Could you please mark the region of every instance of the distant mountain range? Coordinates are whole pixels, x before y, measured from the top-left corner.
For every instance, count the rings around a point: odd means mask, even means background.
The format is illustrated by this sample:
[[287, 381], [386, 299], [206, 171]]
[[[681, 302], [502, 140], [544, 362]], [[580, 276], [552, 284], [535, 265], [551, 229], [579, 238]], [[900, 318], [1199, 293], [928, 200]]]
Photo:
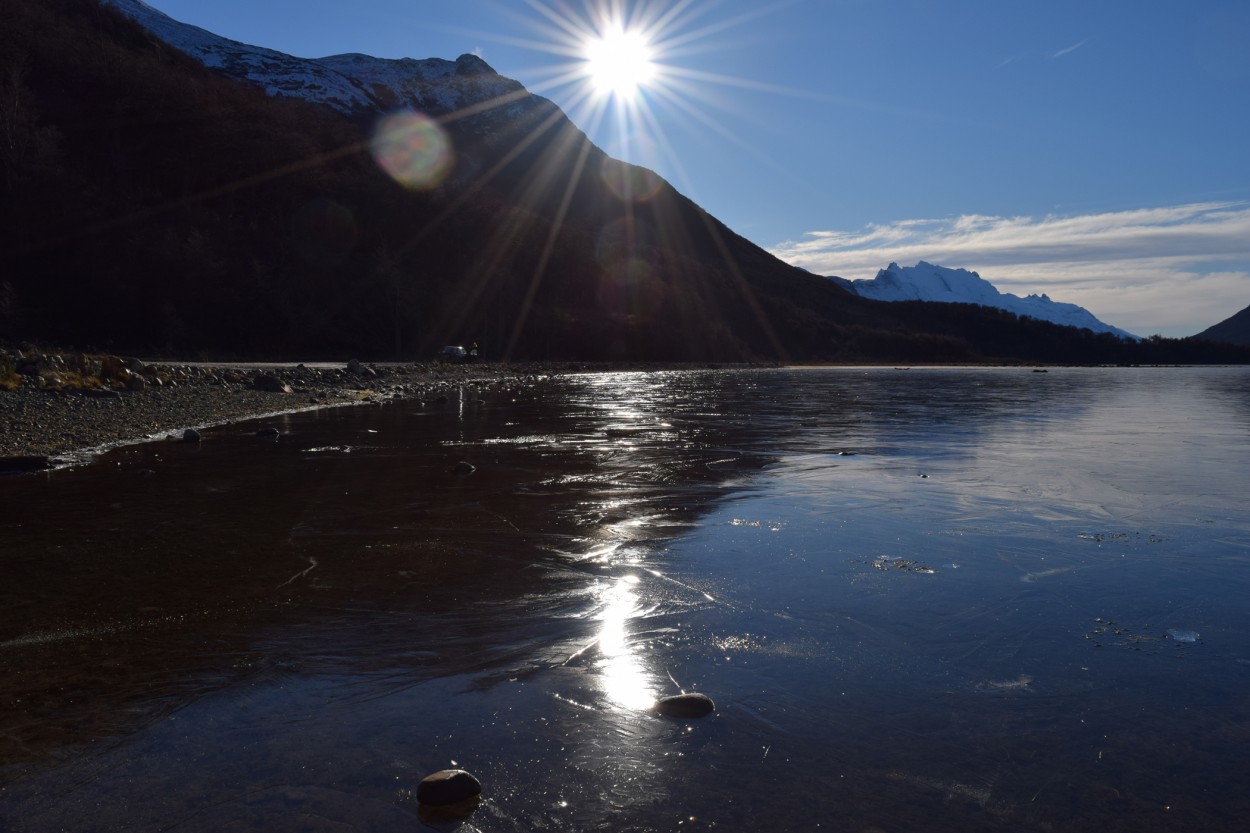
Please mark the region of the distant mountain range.
[[855, 280], [835, 279], [844, 287], [862, 297], [885, 301], [919, 300], [952, 303], [970, 303], [1007, 310], [1021, 316], [1133, 339], [1137, 336], [1101, 321], [1084, 308], [1074, 304], [1053, 301], [1045, 294], [1022, 297], [1003, 293], [975, 272], [962, 269], [951, 269], [921, 261], [915, 267], [902, 267], [893, 262], [870, 280]]
[[[30, 341], [150, 355], [215, 358], [430, 358], [442, 345], [477, 342], [485, 358], [518, 360], [1171, 363], [1250, 360], [1250, 349], [1181, 340], [1131, 340], [971, 303], [880, 302], [779, 260], [726, 227], [653, 172], [609, 158], [556, 106], [476, 58], [384, 60], [357, 54], [305, 59], [233, 41], [181, 23], [135, 0], [0, 0], [0, 343]], [[403, 169], [416, 165], [435, 174], [412, 180]]]

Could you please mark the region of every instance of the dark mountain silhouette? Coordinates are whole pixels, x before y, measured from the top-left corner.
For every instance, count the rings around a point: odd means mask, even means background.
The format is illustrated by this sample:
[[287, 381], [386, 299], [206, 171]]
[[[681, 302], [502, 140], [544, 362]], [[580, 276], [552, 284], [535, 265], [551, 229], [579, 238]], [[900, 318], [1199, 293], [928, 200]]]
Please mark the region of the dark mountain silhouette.
[[1193, 338], [1239, 345], [1250, 345], [1250, 306], [1198, 334]]
[[[1142, 345], [967, 304], [885, 303], [854, 297], [829, 280], [789, 266], [734, 233], [652, 173], [608, 158], [552, 104], [497, 76], [480, 61], [422, 62], [462, 87], [498, 85], [498, 99], [433, 115], [455, 154], [422, 189], [404, 188], [378, 166], [378, 118], [366, 108], [340, 108], [277, 96], [227, 78], [160, 40], [113, 7], [91, 0], [0, 0], [0, 341], [34, 340], [104, 350], [203, 357], [430, 357], [440, 344], [479, 342], [486, 358], [610, 359], [688, 361], [1048, 361], [1081, 362], [1244, 361], [1250, 350], [1153, 338]], [[426, 147], [426, 121], [396, 131], [410, 149]], [[330, 69], [343, 73], [375, 59], [337, 55]], [[422, 86], [415, 95], [438, 98], [440, 91]], [[388, 101], [383, 84], [370, 91]]]

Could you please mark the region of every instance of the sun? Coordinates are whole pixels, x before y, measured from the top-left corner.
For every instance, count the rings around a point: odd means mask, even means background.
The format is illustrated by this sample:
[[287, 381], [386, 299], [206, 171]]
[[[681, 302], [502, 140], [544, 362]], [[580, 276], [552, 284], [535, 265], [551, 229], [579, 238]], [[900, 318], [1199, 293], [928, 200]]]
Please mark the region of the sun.
[[631, 98], [656, 76], [656, 67], [652, 60], [652, 48], [647, 38], [640, 30], [627, 30], [619, 25], [614, 25], [602, 34], [588, 40], [585, 46], [586, 72], [595, 91], [602, 96], [610, 95], [625, 99]]

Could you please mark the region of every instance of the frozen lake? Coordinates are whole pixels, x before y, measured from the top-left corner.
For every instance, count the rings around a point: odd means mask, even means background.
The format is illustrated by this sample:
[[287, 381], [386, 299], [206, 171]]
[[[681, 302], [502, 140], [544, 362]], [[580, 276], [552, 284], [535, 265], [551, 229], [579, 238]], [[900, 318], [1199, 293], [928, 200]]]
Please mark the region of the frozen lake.
[[[284, 417], [278, 443], [256, 439], [254, 424], [209, 430], [201, 446], [161, 443], [117, 449], [86, 467], [0, 482], [0, 829], [19, 831], [537, 830], [1240, 831], [1250, 810], [1244, 779], [1250, 707], [1250, 368], [928, 369], [842, 368], [605, 374], [552, 379], [518, 390], [462, 388], [447, 401], [336, 409]], [[411, 792], [421, 776], [456, 764], [482, 780], [484, 803], [464, 822], [423, 820]], [[718, 711], [697, 722], [665, 719], [646, 711], [653, 699], [685, 689], [712, 695]]]

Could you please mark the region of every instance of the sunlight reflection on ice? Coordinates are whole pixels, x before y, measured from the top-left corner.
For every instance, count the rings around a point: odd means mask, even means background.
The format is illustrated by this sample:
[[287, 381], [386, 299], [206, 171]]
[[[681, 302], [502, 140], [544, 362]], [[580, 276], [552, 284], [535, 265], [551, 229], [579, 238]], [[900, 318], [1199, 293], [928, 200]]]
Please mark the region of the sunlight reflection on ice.
[[621, 708], [639, 710], [648, 708], [656, 701], [656, 691], [652, 685], [651, 677], [635, 645], [630, 642], [628, 628], [629, 621], [641, 615], [637, 590], [639, 578], [633, 574], [620, 577], [602, 591], [600, 599], [604, 606], [599, 617], [602, 623], [598, 636], [598, 643], [602, 658], [598, 666], [602, 679], [603, 690], [609, 701]]

